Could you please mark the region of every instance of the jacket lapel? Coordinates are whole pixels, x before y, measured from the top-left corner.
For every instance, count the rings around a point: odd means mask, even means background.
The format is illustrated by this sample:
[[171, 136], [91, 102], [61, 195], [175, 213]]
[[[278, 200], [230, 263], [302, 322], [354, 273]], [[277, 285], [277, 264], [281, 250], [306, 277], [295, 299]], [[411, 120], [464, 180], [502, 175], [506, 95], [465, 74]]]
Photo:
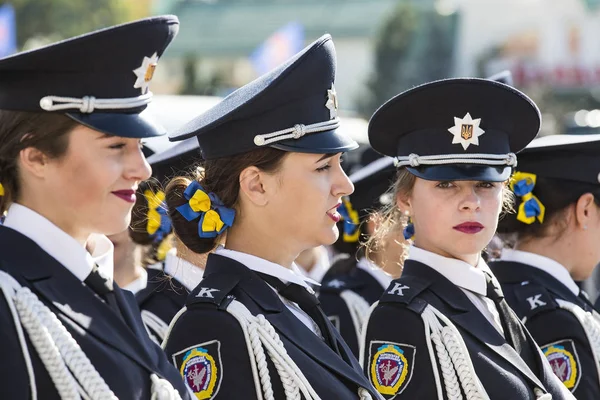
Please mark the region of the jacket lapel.
[[[354, 363], [350, 364], [345, 361], [299, 320], [293, 314], [283, 303], [275, 291], [255, 273], [244, 265], [226, 257], [211, 254], [207, 263], [204, 276], [207, 277], [215, 273], [233, 274], [241, 278], [235, 290], [238, 291], [238, 300], [245, 304], [254, 315], [258, 311], [272, 324], [278, 333], [287, 339], [316, 362], [358, 386], [370, 390], [370, 385], [359, 370], [354, 369]], [[346, 350], [350, 355], [350, 350]]]
[[431, 282], [430, 291], [438, 300], [443, 302], [448, 306], [444, 312], [449, 319], [463, 330], [463, 335], [467, 335], [483, 344], [515, 367], [528, 379], [535, 385], [539, 387], [544, 387], [538, 378], [519, 355], [505, 340], [491, 323], [485, 317], [468, 298], [462, 290], [436, 271], [424, 264], [412, 262], [404, 267], [403, 276], [414, 275]]
[[132, 311], [119, 288], [115, 286], [115, 297], [124, 317], [124, 321], [105, 303], [63, 266], [28, 238], [8, 228], [0, 228], [0, 242], [7, 241], [22, 251], [2, 254], [0, 260], [0, 267], [8, 272], [23, 285], [33, 288], [38, 297], [48, 305], [52, 311], [77, 332], [83, 335], [87, 333], [132, 359], [148, 370], [152, 370], [148, 352], [143, 347], [139, 332], [135, 327]]

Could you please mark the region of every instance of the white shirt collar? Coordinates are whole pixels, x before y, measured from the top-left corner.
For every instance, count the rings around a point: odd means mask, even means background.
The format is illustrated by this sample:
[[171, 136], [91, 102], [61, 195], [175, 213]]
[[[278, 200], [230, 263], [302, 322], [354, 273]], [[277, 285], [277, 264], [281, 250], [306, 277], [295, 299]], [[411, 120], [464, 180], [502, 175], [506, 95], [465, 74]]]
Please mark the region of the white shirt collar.
[[164, 272], [174, 278], [185, 286], [190, 292], [194, 290], [203, 278], [204, 269], [181, 258], [176, 255], [176, 249], [171, 249], [166, 256], [164, 267]]
[[507, 261], [517, 262], [534, 267], [548, 273], [568, 288], [573, 293], [577, 296], [580, 292], [580, 289], [570, 275], [568, 270], [561, 264], [550, 258], [533, 253], [524, 251], [508, 249], [503, 249], [500, 260]]
[[146, 270], [147, 269], [141, 269], [140, 275], [141, 276], [136, 279], [125, 286], [122, 288], [129, 291], [135, 294], [140, 291], [146, 288], [147, 286], [148, 278], [148, 274]]
[[98, 265], [101, 275], [112, 282], [114, 269], [114, 246], [106, 236], [99, 234], [91, 234], [88, 240], [94, 242], [94, 249], [92, 255], [72, 237], [41, 215], [34, 211], [20, 204], [14, 203], [10, 206], [4, 225], [28, 237], [77, 277], [82, 282], [87, 278], [94, 264]]
[[235, 260], [241, 263], [253, 271], [259, 272], [278, 278], [283, 281], [297, 284], [309, 288], [311, 287], [306, 283], [311, 281], [306, 277], [300, 273], [294, 271], [299, 271], [299, 268], [294, 263], [291, 270], [278, 264], [268, 261], [256, 256], [232, 250], [220, 246], [216, 249], [215, 254], [227, 257]]
[[385, 272], [383, 269], [372, 263], [365, 257], [363, 257], [358, 260], [357, 267], [369, 273], [372, 277], [378, 281], [378, 282], [384, 289], [388, 287], [393, 279], [392, 280], [392, 276]]
[[427, 265], [441, 274], [457, 286], [483, 296], [487, 295], [487, 285], [484, 271], [491, 273], [490, 269], [481, 257], [476, 268], [467, 263], [458, 259], [448, 258], [419, 248], [411, 245], [409, 249], [409, 259], [417, 261]]

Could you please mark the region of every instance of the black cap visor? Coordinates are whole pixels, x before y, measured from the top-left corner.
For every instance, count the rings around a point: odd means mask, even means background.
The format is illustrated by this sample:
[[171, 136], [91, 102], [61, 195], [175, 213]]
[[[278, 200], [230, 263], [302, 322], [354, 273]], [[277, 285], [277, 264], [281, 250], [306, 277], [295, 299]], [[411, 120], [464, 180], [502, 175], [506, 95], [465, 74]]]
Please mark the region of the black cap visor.
[[110, 135], [128, 138], [145, 138], [159, 136], [166, 134], [166, 130], [159, 124], [152, 119], [145, 111], [139, 114], [115, 113], [93, 113], [89, 114], [79, 113], [66, 113], [66, 115], [81, 124], [93, 129], [104, 133]]
[[508, 166], [491, 166], [475, 164], [450, 164], [446, 165], [442, 165], [418, 167], [406, 167], [411, 174], [423, 179], [433, 181], [474, 181], [497, 182], [503, 182], [509, 179], [512, 169]]

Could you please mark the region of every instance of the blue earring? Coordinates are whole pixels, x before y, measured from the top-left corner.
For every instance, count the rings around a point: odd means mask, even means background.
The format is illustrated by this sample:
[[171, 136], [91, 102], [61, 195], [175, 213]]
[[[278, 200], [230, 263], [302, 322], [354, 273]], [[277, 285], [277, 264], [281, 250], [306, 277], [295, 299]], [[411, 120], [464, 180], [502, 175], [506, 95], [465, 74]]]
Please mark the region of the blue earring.
[[414, 225], [410, 216], [408, 216], [408, 221], [406, 226], [403, 231], [403, 235], [405, 239], [406, 240], [413, 239], [415, 234], [415, 229]]

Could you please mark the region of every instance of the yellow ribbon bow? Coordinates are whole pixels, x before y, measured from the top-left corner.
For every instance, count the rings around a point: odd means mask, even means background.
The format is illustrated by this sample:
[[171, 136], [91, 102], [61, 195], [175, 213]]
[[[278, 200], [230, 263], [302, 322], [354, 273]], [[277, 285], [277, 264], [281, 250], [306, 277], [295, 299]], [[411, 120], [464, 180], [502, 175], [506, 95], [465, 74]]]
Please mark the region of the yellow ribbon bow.
[[171, 237], [170, 235], [165, 237], [165, 239], [161, 241], [156, 251], [156, 256], [158, 261], [162, 261], [165, 260], [167, 254], [173, 247]]
[[2, 184], [0, 182], [0, 196], [4, 196], [4, 188]]
[[196, 191], [189, 201], [190, 208], [195, 212], [207, 212], [211, 207], [211, 202], [210, 198], [207, 193], [201, 190], [196, 190]]
[[534, 223], [536, 219], [541, 223], [543, 223], [545, 214], [545, 207], [542, 203], [532, 192], [535, 186], [537, 178], [536, 174], [523, 172], [515, 172], [510, 181], [510, 187], [516, 195], [521, 198], [521, 203], [518, 208], [517, 219], [518, 220], [526, 224], [530, 224]]
[[224, 223], [221, 219], [219, 214], [214, 210], [210, 210], [205, 213], [202, 223], [202, 232], [218, 232], [224, 227]]
[[147, 233], [150, 235], [154, 235], [161, 225], [161, 216], [158, 210], [161, 206], [165, 199], [165, 193], [161, 191], [155, 193], [151, 190], [145, 190], [144, 195], [148, 204], [147, 225]]

